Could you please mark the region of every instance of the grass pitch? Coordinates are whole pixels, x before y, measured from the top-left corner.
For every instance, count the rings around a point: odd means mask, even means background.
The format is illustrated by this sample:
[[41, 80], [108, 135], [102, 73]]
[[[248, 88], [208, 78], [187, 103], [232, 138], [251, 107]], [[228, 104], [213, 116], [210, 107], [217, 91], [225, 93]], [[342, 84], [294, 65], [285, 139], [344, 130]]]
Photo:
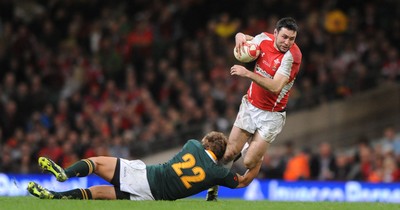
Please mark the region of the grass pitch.
[[287, 210], [337, 210], [375, 210], [380, 209], [389, 210], [400, 209], [399, 204], [377, 203], [359, 203], [325, 202], [282, 202], [260, 201], [250, 201], [238, 200], [222, 199], [217, 202], [208, 202], [198, 199], [183, 199], [175, 201], [121, 201], [89, 200], [41, 200], [37, 198], [27, 196], [29, 197], [0, 197], [0, 210], [104, 210], [131, 210], [135, 209], [146, 210], [236, 210], [234, 209], [243, 210]]

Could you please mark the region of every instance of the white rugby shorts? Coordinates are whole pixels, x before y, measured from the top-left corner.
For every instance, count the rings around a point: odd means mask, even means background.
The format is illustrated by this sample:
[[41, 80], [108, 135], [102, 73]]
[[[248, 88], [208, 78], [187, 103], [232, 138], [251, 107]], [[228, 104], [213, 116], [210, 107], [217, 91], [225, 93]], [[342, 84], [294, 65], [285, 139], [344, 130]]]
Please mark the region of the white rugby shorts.
[[146, 166], [144, 162], [140, 160], [128, 160], [120, 158], [120, 190], [124, 192], [130, 193], [130, 200], [154, 200], [149, 184], [147, 179]]
[[266, 142], [271, 143], [275, 140], [276, 136], [280, 133], [285, 123], [286, 117], [286, 112], [272, 112], [263, 110], [256, 107], [251, 104], [248, 100], [246, 95], [242, 98], [242, 102], [236, 119], [233, 125], [244, 130], [252, 134], [254, 134], [256, 130]]

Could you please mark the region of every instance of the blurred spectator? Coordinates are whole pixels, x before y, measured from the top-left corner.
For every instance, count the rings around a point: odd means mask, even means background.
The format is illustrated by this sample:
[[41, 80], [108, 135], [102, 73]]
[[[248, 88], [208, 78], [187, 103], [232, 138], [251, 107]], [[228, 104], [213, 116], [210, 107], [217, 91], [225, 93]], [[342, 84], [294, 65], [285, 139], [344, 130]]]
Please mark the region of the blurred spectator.
[[352, 166], [349, 163], [349, 159], [347, 154], [343, 153], [337, 153], [335, 157], [336, 170], [334, 171], [334, 175], [333, 180], [341, 181], [345, 181], [349, 180], [349, 176], [351, 169]]
[[[359, 181], [360, 180], [366, 180], [370, 177], [373, 170], [373, 160], [376, 158], [373, 153], [371, 147], [360, 147], [359, 150], [359, 162], [356, 162], [356, 163], [353, 168], [352, 176], [351, 176], [353, 180], [358, 180], [354, 177], [357, 177]], [[380, 162], [375, 162], [378, 163]]]
[[282, 179], [286, 170], [289, 160], [291, 160], [295, 154], [295, 149], [292, 141], [287, 141], [284, 145], [283, 150], [281, 154], [269, 155], [265, 155], [264, 158], [263, 163], [260, 170], [260, 177], [264, 178], [273, 179]]
[[110, 156], [118, 157], [128, 159], [130, 158], [129, 152], [129, 148], [124, 143], [122, 136], [119, 135], [112, 138], [112, 142], [110, 147], [109, 150]]
[[302, 150], [298, 152], [298, 153], [288, 160], [285, 171], [284, 172], [283, 179], [287, 181], [306, 180], [310, 179], [311, 175], [310, 167], [309, 163], [310, 159], [310, 150], [307, 148], [303, 148]]
[[215, 32], [218, 36], [223, 38], [227, 38], [232, 36], [238, 31], [240, 24], [239, 20], [231, 20], [229, 13], [225, 12], [221, 14], [220, 17], [215, 24]]
[[6, 100], [8, 100], [15, 96], [16, 93], [15, 92], [17, 88], [16, 87], [16, 80], [15, 75], [11, 72], [7, 72], [2, 82], [3, 86], [2, 87], [2, 91]]
[[380, 181], [387, 182], [399, 182], [400, 180], [400, 169], [397, 163], [395, 158], [392, 156], [388, 155], [387, 157], [386, 155], [383, 161], [382, 172], [382, 180]]
[[344, 12], [340, 10], [335, 9], [337, 10], [333, 10], [326, 13], [324, 25], [326, 30], [331, 33], [336, 34], [345, 32], [348, 28], [348, 18]]
[[7, 100], [3, 105], [1, 110], [0, 111], [0, 124], [2, 128], [2, 133], [4, 141], [8, 141], [6, 140], [11, 137], [14, 132], [18, 127], [22, 127], [23, 125], [22, 119], [18, 117], [18, 109], [15, 101], [11, 100]]
[[46, 139], [46, 143], [39, 149], [38, 154], [39, 157], [42, 156], [50, 158], [54, 160], [58, 160], [60, 159], [63, 152], [61, 147], [59, 145], [55, 136], [50, 136]]
[[0, 164], [0, 171], [4, 172], [13, 173], [17, 173], [18, 168], [16, 162], [16, 158], [12, 156], [12, 151], [10, 147], [6, 145], [2, 149], [2, 156]]
[[399, 82], [400, 80], [400, 62], [399, 49], [397, 49], [393, 47], [392, 47], [388, 49], [388, 54], [387, 59], [382, 62], [384, 62], [383, 67], [381, 71], [383, 77], [388, 81], [395, 82]]
[[66, 141], [62, 146], [62, 153], [61, 157], [56, 161], [61, 164], [59, 165], [64, 168], [64, 167], [68, 167], [80, 159], [77, 153], [74, 149], [74, 144], [68, 141]]
[[387, 155], [388, 153], [392, 153], [396, 156], [394, 157], [400, 158], [400, 135], [397, 134], [394, 127], [393, 126], [389, 126], [385, 128], [383, 132], [383, 138], [380, 143], [381, 144], [384, 155]]
[[318, 153], [312, 156], [310, 160], [310, 173], [311, 179], [318, 180], [331, 180], [335, 178], [335, 173], [337, 170], [336, 160], [335, 155], [329, 142], [321, 142], [318, 148]]
[[369, 162], [371, 162], [371, 166], [368, 172], [369, 173], [365, 173], [366, 177], [365, 181], [376, 183], [384, 181], [383, 180], [383, 157], [381, 156], [376, 156]]
[[351, 160], [351, 162], [358, 163], [361, 161], [361, 154], [359, 153], [365, 149], [369, 149], [371, 147], [369, 138], [364, 135], [360, 135], [357, 139], [357, 141], [354, 149], [355, 151], [353, 156]]

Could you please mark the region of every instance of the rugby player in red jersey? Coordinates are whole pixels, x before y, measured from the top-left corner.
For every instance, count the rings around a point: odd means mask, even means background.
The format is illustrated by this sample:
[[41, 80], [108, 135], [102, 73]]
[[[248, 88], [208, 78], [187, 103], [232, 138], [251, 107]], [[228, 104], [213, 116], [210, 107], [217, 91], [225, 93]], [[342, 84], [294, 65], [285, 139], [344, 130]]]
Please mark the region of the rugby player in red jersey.
[[[235, 122], [230, 133], [227, 147], [223, 159], [227, 167], [231, 166], [233, 161], [239, 154], [242, 150], [246, 153], [243, 157], [245, 167], [249, 169], [259, 166], [269, 146], [281, 131], [285, 123], [286, 115], [286, 107], [291, 89], [293, 85], [301, 63], [302, 55], [299, 47], [295, 44], [298, 28], [296, 21], [292, 18], [286, 17], [278, 21], [274, 30], [273, 34], [265, 32], [258, 34], [255, 37], [238, 32], [235, 37], [236, 47], [240, 54], [241, 48], [246, 41], [250, 40], [260, 46], [261, 52], [257, 59], [253, 72], [242, 65], [233, 65], [230, 70], [231, 75], [238, 76], [249, 79], [252, 81], [246, 95], [242, 99], [241, 105]], [[218, 187], [214, 187], [209, 189], [207, 196], [207, 200], [216, 200]]]

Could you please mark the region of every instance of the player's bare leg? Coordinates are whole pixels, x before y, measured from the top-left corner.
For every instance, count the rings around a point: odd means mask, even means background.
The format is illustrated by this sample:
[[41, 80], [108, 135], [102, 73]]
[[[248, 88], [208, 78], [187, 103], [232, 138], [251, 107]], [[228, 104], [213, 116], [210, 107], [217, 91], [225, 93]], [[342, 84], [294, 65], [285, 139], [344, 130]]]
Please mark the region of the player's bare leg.
[[243, 148], [246, 143], [251, 137], [253, 135], [244, 130], [235, 126], [233, 126], [231, 131], [229, 137], [226, 150], [224, 154], [223, 161], [224, 165], [231, 167], [234, 159], [239, 155]]
[[117, 158], [113, 157], [99, 156], [100, 157], [95, 157], [89, 158], [94, 164], [94, 173], [101, 177], [107, 181], [110, 182], [112, 179], [114, 175], [116, 167], [117, 162]]
[[262, 138], [258, 132], [257, 131], [254, 135], [245, 155], [243, 161], [245, 167], [249, 169], [254, 168], [264, 156], [266, 152], [269, 147], [270, 143], [267, 142], [263, 139]]
[[[229, 136], [227, 146], [222, 162], [224, 165], [224, 167], [230, 169], [235, 159], [239, 155], [242, 150], [242, 149], [248, 140], [251, 136], [251, 134], [235, 126], [233, 126]], [[214, 186], [214, 187], [209, 188], [207, 192], [206, 201], [216, 201], [218, 196], [218, 186]]]
[[116, 200], [116, 194], [114, 186], [105, 185], [97, 186], [93, 186], [88, 189], [82, 189], [78, 188], [63, 192], [57, 192], [49, 190], [34, 182], [29, 182], [27, 189], [30, 193], [30, 194], [40, 198], [41, 199], [79, 199], [88, 200], [95, 199], [112, 200]]
[[116, 193], [114, 187], [115, 186], [110, 186], [103, 185], [99, 186], [93, 186], [88, 189], [90, 190], [92, 195], [92, 199], [99, 199], [112, 200], [116, 200]]
[[117, 158], [111, 157], [100, 156], [98, 157], [92, 157], [87, 159], [83, 159], [76, 162], [68, 168], [64, 169], [50, 159], [46, 157], [40, 157], [38, 161], [41, 168], [46, 172], [52, 173], [56, 177], [58, 181], [64, 181], [72, 177], [84, 177], [94, 173], [100, 176], [109, 182], [111, 180], [114, 174], [115, 168], [116, 168]]
[[[64, 181], [71, 177], [82, 177], [90, 175], [91, 173], [95, 173], [104, 179], [110, 182], [114, 175], [118, 158], [101, 156], [81, 160], [64, 170], [50, 159], [45, 157], [39, 157], [39, 163], [40, 167], [56, 176], [59, 181]], [[88, 189], [75, 189], [63, 192], [57, 192], [49, 190], [34, 182], [30, 182], [28, 185], [27, 190], [33, 195], [42, 199], [116, 199], [116, 194], [114, 186], [95, 186]], [[63, 174], [64, 178], [59, 180], [60, 174]]]

